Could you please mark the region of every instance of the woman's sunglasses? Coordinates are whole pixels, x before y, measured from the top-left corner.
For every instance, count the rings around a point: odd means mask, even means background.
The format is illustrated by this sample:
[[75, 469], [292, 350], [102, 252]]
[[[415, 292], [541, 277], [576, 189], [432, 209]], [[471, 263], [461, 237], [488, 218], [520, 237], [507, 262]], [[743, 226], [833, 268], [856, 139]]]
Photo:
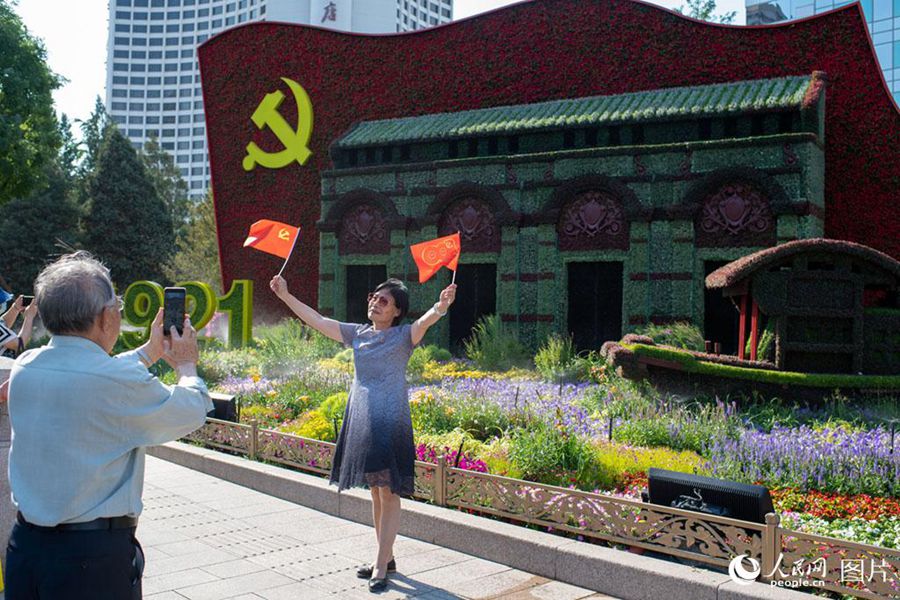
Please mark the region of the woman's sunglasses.
[[383, 308], [387, 306], [390, 300], [384, 295], [379, 295], [373, 292], [370, 292], [367, 297], [368, 302], [370, 305], [374, 299], [378, 307]]

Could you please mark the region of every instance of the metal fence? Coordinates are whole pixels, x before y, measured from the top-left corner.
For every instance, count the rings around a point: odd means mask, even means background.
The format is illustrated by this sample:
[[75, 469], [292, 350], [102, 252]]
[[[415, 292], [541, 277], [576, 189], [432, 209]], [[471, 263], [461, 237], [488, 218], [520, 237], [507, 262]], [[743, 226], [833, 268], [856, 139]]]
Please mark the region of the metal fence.
[[[781, 528], [778, 514], [767, 514], [765, 525], [640, 502], [632, 500], [454, 468], [441, 455], [436, 464], [416, 461], [415, 497], [442, 506], [458, 508], [567, 533], [588, 540], [601, 541], [727, 568], [735, 556], [746, 555], [745, 571], [758, 565], [760, 580], [783, 586], [823, 589], [868, 599], [900, 598], [900, 550], [855, 543]], [[206, 426], [187, 436], [185, 440], [318, 474], [330, 473], [334, 444], [259, 428], [255, 421], [247, 425], [208, 418]]]

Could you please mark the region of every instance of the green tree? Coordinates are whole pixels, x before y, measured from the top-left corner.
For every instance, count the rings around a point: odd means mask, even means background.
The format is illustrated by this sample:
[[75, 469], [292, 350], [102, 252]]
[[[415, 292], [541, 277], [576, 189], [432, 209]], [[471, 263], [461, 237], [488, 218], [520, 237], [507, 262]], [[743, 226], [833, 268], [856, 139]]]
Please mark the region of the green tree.
[[53, 161], [60, 143], [51, 92], [60, 85], [60, 80], [49, 68], [46, 62], [46, 53], [40, 40], [30, 35], [21, 20], [6, 0], [0, 0], [0, 205], [14, 198], [26, 197], [43, 183], [47, 164]]
[[86, 204], [89, 199], [88, 182], [96, 167], [101, 144], [108, 129], [116, 127], [109, 117], [101, 98], [97, 96], [95, 100], [95, 108], [87, 120], [77, 120], [81, 133], [81, 143], [78, 151], [80, 160], [75, 171], [76, 199], [82, 204]]
[[64, 176], [70, 185], [74, 185], [77, 172], [78, 164], [82, 155], [82, 151], [79, 143], [75, 138], [72, 132], [71, 122], [66, 114], [62, 114], [59, 124], [59, 132], [61, 139], [61, 145], [59, 153], [59, 166]]
[[676, 10], [693, 18], [725, 24], [732, 24], [736, 16], [736, 11], [732, 11], [722, 14], [714, 15], [716, 8], [716, 0], [686, 0], [686, 6], [682, 5]]
[[143, 164], [129, 141], [114, 126], [106, 130], [96, 158], [96, 166], [87, 183], [89, 201], [83, 223], [85, 247], [103, 260], [110, 269], [115, 283], [122, 289], [133, 281], [145, 279], [166, 282], [162, 269], [174, 252], [174, 234], [170, 215], [164, 203], [160, 200]]
[[55, 162], [45, 166], [45, 179], [47, 183], [43, 188], [27, 197], [14, 199], [0, 207], [0, 255], [4, 260], [4, 276], [15, 293], [23, 293], [31, 290], [34, 279], [45, 264], [75, 245], [78, 238], [77, 226], [80, 214], [77, 206], [70, 197], [70, 185], [62, 169]]
[[141, 157], [150, 178], [160, 198], [167, 207], [177, 236], [182, 237], [187, 226], [192, 204], [188, 196], [188, 187], [174, 161], [171, 155], [162, 149], [155, 137], [151, 137], [143, 146]]
[[200, 281], [208, 284], [221, 293], [222, 287], [213, 200], [210, 191], [203, 201], [194, 204], [191, 208], [188, 223], [177, 242], [177, 251], [166, 268], [165, 273], [171, 281]]

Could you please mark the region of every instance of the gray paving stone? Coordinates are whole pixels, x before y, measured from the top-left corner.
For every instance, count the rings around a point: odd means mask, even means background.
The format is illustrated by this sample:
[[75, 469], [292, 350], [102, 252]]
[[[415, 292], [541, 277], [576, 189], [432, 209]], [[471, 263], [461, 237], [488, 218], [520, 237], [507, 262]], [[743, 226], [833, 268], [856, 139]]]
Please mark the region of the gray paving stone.
[[216, 576], [199, 569], [194, 568], [156, 576], [144, 576], [142, 585], [144, 594], [153, 594], [168, 591], [173, 591], [177, 589], [189, 586], [219, 580]]
[[437, 548], [430, 550], [397, 557], [398, 571], [408, 576], [412, 576], [427, 571], [460, 564], [470, 559], [469, 555], [442, 548]]
[[177, 557], [185, 555], [212, 551], [213, 547], [196, 539], [187, 539], [187, 540], [168, 543], [158, 545], [159, 548], [167, 554], [173, 557]]
[[332, 593], [314, 586], [306, 582], [296, 582], [288, 585], [272, 588], [259, 592], [258, 596], [266, 600], [335, 600], [336, 596]]
[[252, 562], [246, 559], [238, 559], [206, 565], [202, 567], [203, 570], [221, 579], [236, 577], [268, 569], [265, 565]]
[[510, 569], [504, 565], [478, 559], [470, 559], [460, 563], [426, 571], [410, 578], [414, 580], [429, 586], [456, 593], [458, 588], [472, 579], [489, 575], [494, 575]]
[[152, 559], [147, 554], [145, 570], [145, 577], [173, 573], [187, 569], [207, 567], [207, 566], [231, 562], [237, 559], [235, 555], [219, 549], [210, 549], [184, 555]]
[[[589, 597], [594, 598], [599, 596], [591, 593], [591, 591], [558, 581], [550, 581], [534, 587], [524, 592], [522, 598], [532, 598], [538, 600], [581, 600]], [[518, 600], [518, 597], [512, 597], [508, 600]]]
[[184, 596], [172, 591], [167, 591], [158, 594], [146, 595], [143, 596], [144, 600], [187, 600]]
[[[336, 554], [354, 559], [362, 564], [371, 561], [375, 555], [377, 550], [377, 545], [373, 530], [371, 530], [355, 535], [350, 535], [340, 538], [314, 544], [310, 546], [318, 551]], [[395, 553], [397, 549], [397, 545], [395, 542]]]
[[282, 586], [292, 583], [291, 579], [283, 575], [270, 571], [261, 571], [234, 578], [220, 579], [211, 582], [178, 589], [178, 592], [190, 600], [219, 600], [250, 592], [254, 593], [271, 588]]

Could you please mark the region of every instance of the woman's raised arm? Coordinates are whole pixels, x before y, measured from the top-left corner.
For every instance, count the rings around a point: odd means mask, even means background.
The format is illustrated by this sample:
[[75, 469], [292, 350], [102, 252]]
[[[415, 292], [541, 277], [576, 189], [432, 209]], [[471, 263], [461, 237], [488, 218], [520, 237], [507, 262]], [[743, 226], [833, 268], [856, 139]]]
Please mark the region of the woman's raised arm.
[[451, 284], [441, 292], [438, 303], [436, 303], [417, 320], [411, 325], [411, 337], [413, 345], [418, 344], [422, 339], [429, 328], [439, 320], [442, 316], [446, 315], [448, 309], [455, 299], [457, 284]]
[[289, 292], [286, 280], [277, 274], [270, 282], [270, 287], [275, 294], [280, 299], [307, 325], [329, 338], [343, 343], [340, 328], [340, 323], [333, 319], [325, 318], [314, 309], [299, 300]]

